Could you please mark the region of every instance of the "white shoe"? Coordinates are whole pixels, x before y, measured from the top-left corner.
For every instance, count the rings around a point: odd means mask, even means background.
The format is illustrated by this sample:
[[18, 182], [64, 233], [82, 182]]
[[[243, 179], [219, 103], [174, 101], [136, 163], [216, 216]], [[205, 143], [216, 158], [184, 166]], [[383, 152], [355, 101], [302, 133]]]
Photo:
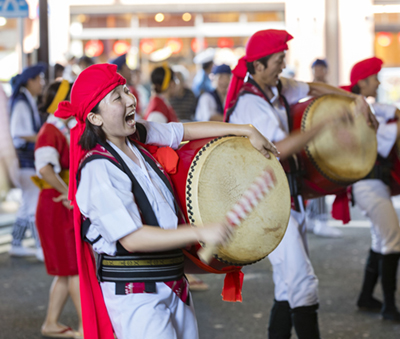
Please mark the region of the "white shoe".
[[32, 248], [29, 248], [21, 246], [15, 246], [13, 245], [8, 253], [12, 256], [18, 257], [22, 257], [35, 256], [36, 254], [36, 250]]
[[37, 260], [42, 261], [40, 262], [44, 262], [44, 256], [42, 247], [38, 248], [36, 250], [35, 256], [36, 255]]
[[323, 237], [338, 238], [342, 237], [343, 233], [342, 231], [336, 228], [328, 226], [327, 222], [316, 220], [315, 223], [314, 229], [313, 231], [315, 235]]

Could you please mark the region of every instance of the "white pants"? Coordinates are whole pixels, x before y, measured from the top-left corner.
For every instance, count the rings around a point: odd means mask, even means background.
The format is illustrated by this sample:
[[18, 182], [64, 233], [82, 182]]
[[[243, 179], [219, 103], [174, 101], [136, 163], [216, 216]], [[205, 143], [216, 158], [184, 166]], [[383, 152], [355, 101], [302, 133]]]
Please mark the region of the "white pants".
[[275, 299], [278, 301], [288, 301], [291, 308], [314, 305], [318, 303], [318, 280], [314, 273], [314, 271], [308, 256], [308, 251], [306, 239], [306, 232], [304, 218], [304, 213], [299, 213], [292, 210], [287, 230], [281, 242], [275, 250], [269, 255], [269, 259], [273, 267], [273, 278], [275, 286]]
[[326, 207], [325, 197], [321, 197], [309, 200], [308, 200], [306, 208], [307, 217], [310, 219], [314, 220], [318, 220], [326, 222], [328, 218], [327, 205]]
[[353, 185], [353, 195], [357, 205], [370, 219], [372, 223], [371, 228], [371, 235], [372, 243], [371, 248], [373, 251], [384, 255], [394, 253], [400, 253], [400, 230], [398, 217], [392, 202], [389, 187], [380, 180], [376, 179], [369, 179], [360, 181]]
[[13, 227], [12, 235], [13, 239], [11, 244], [15, 246], [20, 246], [27, 229], [31, 230], [32, 235], [36, 242], [36, 246], [40, 248], [40, 242], [35, 223], [35, 218], [39, 192], [39, 188], [32, 182], [31, 177], [37, 174], [35, 170], [30, 168], [18, 169], [17, 181], [16, 183], [22, 192], [22, 198], [20, 206], [16, 216], [16, 221]]
[[115, 283], [103, 282], [101, 286], [107, 309], [116, 335], [118, 339], [198, 339], [198, 332], [197, 323], [193, 306], [193, 301], [191, 297], [190, 306], [186, 305], [172, 290], [172, 289], [163, 283], [156, 283], [157, 293], [142, 293], [123, 295], [115, 295]]

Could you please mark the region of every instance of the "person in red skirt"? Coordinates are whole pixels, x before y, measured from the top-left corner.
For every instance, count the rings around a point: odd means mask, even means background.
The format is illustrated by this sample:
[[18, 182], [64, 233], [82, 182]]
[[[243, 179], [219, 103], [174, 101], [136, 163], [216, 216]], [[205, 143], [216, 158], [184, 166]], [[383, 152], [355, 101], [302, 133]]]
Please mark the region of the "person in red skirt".
[[151, 98], [145, 114], [144, 119], [148, 121], [152, 121], [161, 123], [178, 122], [179, 120], [174, 110], [168, 101], [170, 97], [173, 93], [175, 89], [175, 76], [173, 71], [167, 66], [164, 66], [155, 68], [151, 74], [151, 80], [155, 94]]
[[[71, 86], [67, 80], [53, 82], [45, 92], [43, 109], [50, 114], [46, 122], [39, 131], [35, 149], [35, 165], [37, 177], [33, 177], [34, 182], [41, 188], [36, 215], [36, 222], [43, 249], [47, 274], [55, 276], [50, 291], [49, 300], [46, 318], [41, 329], [42, 335], [47, 337], [82, 338], [82, 327], [78, 269], [77, 264], [72, 208], [67, 198], [69, 173], [69, 129], [66, 120], [56, 118], [53, 114], [57, 108], [58, 103], [68, 98]], [[70, 327], [63, 325], [58, 322], [62, 310], [67, 300], [70, 295], [79, 316], [79, 332], [75, 332]]]

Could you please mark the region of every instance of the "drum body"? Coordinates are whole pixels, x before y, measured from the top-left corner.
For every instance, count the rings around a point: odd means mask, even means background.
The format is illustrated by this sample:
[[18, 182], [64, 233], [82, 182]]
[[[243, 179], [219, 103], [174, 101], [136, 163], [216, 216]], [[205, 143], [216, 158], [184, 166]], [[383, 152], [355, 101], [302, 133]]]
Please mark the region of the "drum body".
[[273, 171], [277, 181], [275, 186], [260, 202], [257, 206], [235, 231], [234, 237], [227, 245], [219, 247], [216, 257], [219, 261], [232, 265], [245, 265], [253, 263], [262, 259], [275, 249], [282, 239], [287, 227], [290, 214], [290, 194], [286, 176], [278, 160], [272, 154], [270, 159], [265, 158], [262, 154], [255, 150], [248, 139], [243, 137], [225, 137], [223, 138], [197, 140], [184, 144], [177, 152], [180, 158], [177, 173], [170, 176], [173, 182], [183, 209], [190, 223], [200, 227], [205, 224], [222, 221], [229, 210], [240, 198], [243, 193], [263, 171], [267, 167]]
[[[301, 185], [301, 191], [304, 198], [308, 199], [340, 192], [347, 186], [365, 177], [373, 168], [377, 155], [377, 142], [375, 132], [372, 128], [368, 126], [363, 115], [359, 114], [354, 117], [354, 124], [339, 124], [320, 133], [304, 148], [299, 157], [300, 166], [303, 173], [303, 179]], [[293, 130], [307, 131], [321, 122], [326, 121], [334, 115], [339, 116], [344, 110], [353, 111], [353, 99], [345, 96], [331, 94], [312, 99], [291, 106], [291, 116], [293, 124]]]

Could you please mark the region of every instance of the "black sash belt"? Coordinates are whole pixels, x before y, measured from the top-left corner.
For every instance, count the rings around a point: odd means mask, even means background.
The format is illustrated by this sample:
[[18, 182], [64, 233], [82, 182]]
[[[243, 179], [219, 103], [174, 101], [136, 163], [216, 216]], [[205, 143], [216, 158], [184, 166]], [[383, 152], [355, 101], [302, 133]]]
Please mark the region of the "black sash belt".
[[116, 294], [125, 294], [124, 289], [125, 283], [141, 282], [145, 282], [145, 290], [150, 293], [155, 292], [155, 282], [163, 282], [172, 281], [181, 279], [184, 274], [184, 256], [181, 250], [175, 250], [170, 252], [150, 253], [138, 253], [130, 255], [124, 255], [110, 256], [103, 254], [99, 255], [98, 260], [98, 272], [99, 280], [105, 282], [116, 282]]
[[375, 165], [371, 171], [365, 178], [366, 179], [378, 179], [384, 182], [386, 185], [390, 185], [390, 181], [391, 173], [390, 168], [380, 165]]

